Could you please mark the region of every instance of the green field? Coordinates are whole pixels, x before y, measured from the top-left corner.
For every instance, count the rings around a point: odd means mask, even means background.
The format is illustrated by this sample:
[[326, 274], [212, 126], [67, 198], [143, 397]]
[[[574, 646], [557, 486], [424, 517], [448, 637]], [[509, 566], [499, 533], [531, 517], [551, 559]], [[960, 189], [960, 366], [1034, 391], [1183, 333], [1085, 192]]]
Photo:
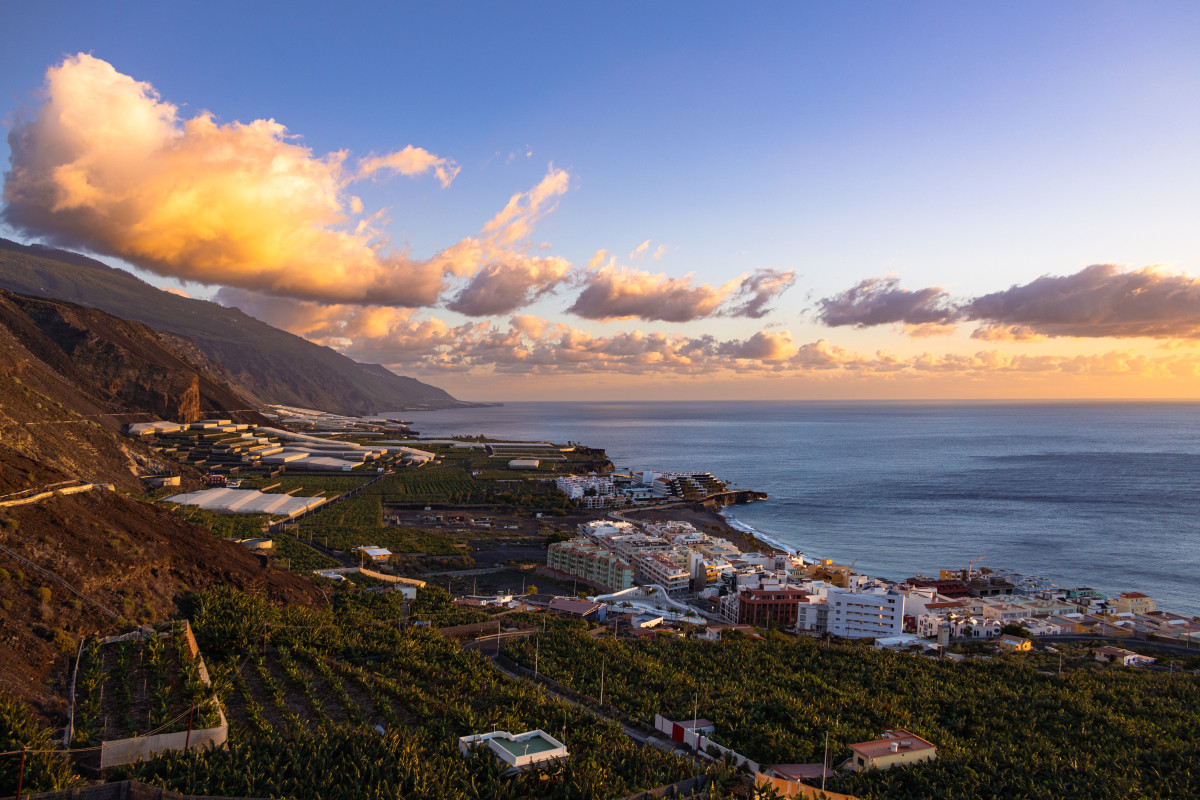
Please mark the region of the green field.
[[[396, 596], [338, 591], [332, 607], [317, 611], [269, 606], [262, 598], [225, 589], [199, 596], [190, 618], [230, 714], [231, 735], [226, 749], [163, 754], [149, 761], [118, 770], [111, 778], [129, 777], [180, 792], [246, 797], [310, 798], [314, 800], [461, 800], [519, 798], [617, 798], [696, 775], [704, 770], [685, 758], [633, 743], [616, 726], [550, 697], [528, 682], [508, 679], [477, 653], [464, 650], [429, 627], [395, 625], [402, 612]], [[503, 764], [485, 752], [465, 759], [457, 751], [457, 737], [496, 729], [520, 732], [540, 728], [565, 741], [571, 758], [541, 770], [505, 777]], [[419, 615], [449, 608], [449, 598], [435, 589], [425, 589], [416, 604]], [[706, 768], [725, 783], [733, 776], [715, 764]], [[262, 653], [263, 630], [267, 630], [266, 653]]]
[[[601, 663], [606, 665], [605, 699], [635, 718], [651, 722], [656, 713], [679, 720], [698, 714], [716, 723], [715, 740], [765, 764], [821, 761], [825, 734], [829, 734], [831, 766], [849, 758], [848, 743], [877, 739], [884, 728], [902, 727], [938, 745], [939, 760], [926, 765], [857, 774], [829, 782], [829, 788], [866, 799], [937, 798], [971, 800], [978, 798], [1034, 798], [1041, 800], [1112, 798], [1193, 798], [1200, 795], [1200, 676], [1102, 667], [1085, 654], [1060, 677], [1021, 655], [954, 662], [769, 633], [765, 640], [738, 639], [709, 642], [679, 639], [635, 641], [592, 638], [579, 629], [559, 628], [542, 636], [539, 647], [539, 671], [591, 697], [598, 695]], [[523, 639], [507, 643], [504, 651], [525, 666], [533, 665], [534, 641]]]

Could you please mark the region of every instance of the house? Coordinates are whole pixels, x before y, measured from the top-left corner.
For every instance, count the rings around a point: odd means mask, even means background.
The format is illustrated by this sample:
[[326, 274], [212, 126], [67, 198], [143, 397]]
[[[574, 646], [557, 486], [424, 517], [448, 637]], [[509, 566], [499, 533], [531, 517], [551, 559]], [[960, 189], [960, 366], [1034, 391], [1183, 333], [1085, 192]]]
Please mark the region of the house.
[[1116, 663], [1125, 666], [1141, 666], [1154, 663], [1156, 659], [1127, 650], [1111, 646], [1102, 646], [1095, 651], [1095, 659], [1102, 663]]
[[851, 744], [852, 757], [845, 767], [852, 771], [861, 771], [871, 769], [886, 769], [931, 761], [937, 759], [937, 746], [903, 729], [885, 730], [881, 739]]
[[1143, 593], [1139, 592], [1122, 592], [1115, 604], [1115, 610], [1119, 613], [1130, 613], [1143, 615], [1156, 610], [1156, 602]]
[[355, 552], [359, 552], [364, 559], [376, 562], [386, 562], [392, 554], [388, 549], [374, 546], [364, 546], [355, 548]]
[[996, 641], [996, 643], [1000, 650], [1006, 652], [1029, 652], [1032, 648], [1032, 642], [1029, 638], [1006, 634], [999, 637]]

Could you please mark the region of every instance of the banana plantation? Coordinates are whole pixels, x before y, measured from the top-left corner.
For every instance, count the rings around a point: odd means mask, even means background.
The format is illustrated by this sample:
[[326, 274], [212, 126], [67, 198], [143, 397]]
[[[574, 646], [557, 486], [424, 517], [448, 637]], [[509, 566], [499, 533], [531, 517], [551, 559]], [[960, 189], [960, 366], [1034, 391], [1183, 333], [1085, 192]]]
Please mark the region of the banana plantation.
[[[230, 745], [224, 750], [165, 754], [112, 777], [131, 778], [191, 794], [325, 800], [387, 798], [614, 798], [702, 774], [706, 770], [679, 756], [633, 743], [618, 727], [576, 707], [552, 699], [532, 684], [507, 678], [479, 654], [464, 650], [429, 627], [400, 624], [401, 610], [394, 594], [338, 593], [332, 607], [319, 611], [274, 607], [259, 596], [223, 589], [196, 596], [190, 619], [231, 723]], [[496, 729], [518, 732], [540, 728], [567, 743], [571, 757], [546, 769], [507, 776], [501, 763], [485, 751], [465, 760], [457, 751], [457, 737]], [[443, 607], [444, 591], [422, 589], [427, 614]], [[707, 767], [726, 784], [733, 776], [721, 767]]]
[[763, 764], [821, 762], [828, 731], [831, 767], [849, 758], [848, 743], [877, 739], [884, 728], [903, 727], [939, 746], [939, 760], [925, 765], [855, 774], [828, 782], [829, 789], [865, 798], [962, 798], [1027, 798], [1039, 800], [1200, 797], [1200, 678], [1193, 674], [1148, 673], [1097, 665], [1065, 671], [1062, 676], [1034, 669], [1018, 656], [958, 663], [772, 634], [765, 639], [728, 639], [718, 642], [673, 639], [619, 640], [592, 637], [577, 628], [556, 627], [539, 636], [508, 641], [504, 653], [530, 669], [536, 656], [540, 673], [595, 699], [604, 680], [604, 702], [650, 723], [656, 713], [681, 721], [697, 714], [716, 723], [713, 739]]

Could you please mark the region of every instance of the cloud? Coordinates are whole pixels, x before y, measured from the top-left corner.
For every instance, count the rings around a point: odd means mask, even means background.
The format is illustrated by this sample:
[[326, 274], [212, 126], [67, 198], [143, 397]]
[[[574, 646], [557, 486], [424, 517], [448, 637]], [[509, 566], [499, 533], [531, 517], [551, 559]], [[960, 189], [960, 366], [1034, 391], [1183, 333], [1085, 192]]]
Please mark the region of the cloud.
[[418, 176], [431, 171], [435, 173], [444, 188], [448, 188], [461, 169], [454, 162], [436, 155], [424, 149], [409, 145], [401, 150], [381, 156], [374, 156], [359, 160], [357, 177], [361, 179], [372, 177], [381, 171], [394, 172], [410, 177]]
[[191, 294], [181, 288], [169, 287], [159, 287], [164, 291], [185, 298], [191, 298]]
[[[530, 286], [523, 240], [569, 185], [569, 174], [554, 167], [534, 189], [514, 194], [503, 210], [476, 236], [465, 238], [425, 260], [391, 249], [380, 227], [388, 222], [381, 211], [364, 215], [362, 201], [346, 191], [356, 181], [394, 172], [415, 177], [432, 172], [447, 186], [459, 171], [452, 161], [411, 145], [397, 152], [365, 158], [350, 169], [344, 150], [317, 157], [274, 119], [221, 124], [207, 111], [186, 119], [149, 84], [120, 73], [106, 62], [80, 53], [47, 70], [43, 103], [31, 118], [19, 120], [10, 132], [11, 168], [5, 175], [3, 222], [28, 235], [121, 258], [157, 274], [208, 285], [216, 284], [328, 303], [356, 303], [412, 307], [433, 305], [446, 292], [486, 267], [493, 275], [507, 268], [527, 282], [508, 296], [536, 296], [544, 285]], [[460, 289], [462, 306], [488, 305], [482, 298], [495, 296], [486, 279]], [[541, 264], [535, 273], [554, 283], [555, 265]]]
[[930, 323], [945, 324], [954, 320], [956, 313], [944, 289], [934, 287], [912, 291], [900, 288], [898, 277], [888, 277], [866, 279], [840, 294], [818, 300], [817, 320], [830, 327], [853, 325], [860, 328], [883, 324], [902, 323], [909, 325], [920, 325]]
[[525, 306], [551, 291], [566, 279], [571, 269], [571, 264], [564, 259], [556, 257], [540, 258], [510, 253], [501, 259], [489, 262], [474, 275], [466, 286], [445, 306], [449, 309], [469, 316], [486, 316], [508, 313]]
[[838, 376], [882, 379], [950, 377], [975, 380], [992, 376], [1033, 377], [1102, 377], [1171, 378], [1200, 376], [1200, 356], [1193, 352], [1155, 357], [1119, 350], [1089, 355], [1032, 355], [993, 349], [969, 353], [898, 355], [882, 351], [863, 353], [841, 347], [825, 339], [797, 345], [789, 331], [761, 330], [744, 339], [719, 340], [709, 335], [692, 336], [633, 330], [602, 336], [532, 315], [512, 315], [505, 323], [471, 322], [455, 325], [410, 309], [321, 304], [225, 288], [216, 296], [219, 303], [238, 306], [248, 314], [359, 359], [434, 376], [445, 373], [535, 375], [652, 375], [665, 381], [684, 376], [759, 376], [832, 379]]
[[952, 335], [957, 332], [957, 326], [949, 323], [943, 323], [929, 322], [931, 323], [909, 324], [904, 326], [903, 330], [904, 334], [914, 339], [921, 338], [928, 338]]
[[600, 250], [591, 260], [588, 271], [580, 277], [585, 287], [566, 311], [584, 318], [598, 320], [635, 318], [673, 322], [687, 322], [706, 317], [717, 316], [760, 318], [768, 312], [767, 304], [794, 283], [794, 273], [790, 271], [761, 270], [718, 287], [693, 283], [691, 276], [676, 278], [618, 266], [611, 257], [604, 263], [608, 251]]
[[795, 283], [794, 270], [783, 271], [768, 269], [759, 269], [748, 277], [743, 279], [734, 293], [734, 304], [723, 312], [725, 316], [760, 319], [771, 311], [766, 305]]
[[989, 327], [977, 332], [979, 338], [994, 338], [996, 326], [1019, 326], [1018, 330], [1051, 337], [1120, 337], [1197, 338], [1200, 334], [1200, 280], [1184, 274], [1169, 273], [1153, 267], [1124, 272], [1113, 264], [1096, 264], [1069, 276], [1043, 276], [1029, 283], [979, 297], [964, 305], [962, 311], [966, 319], [989, 322]]
[[650, 245], [650, 240], [646, 240], [635, 248], [629, 255], [630, 260], [634, 260], [644, 258]]
[[866, 279], [843, 293], [818, 301], [817, 319], [828, 326], [853, 325], [859, 328], [890, 323], [902, 323], [906, 333], [914, 337], [953, 334], [955, 322], [968, 321], [983, 323], [971, 334], [974, 339], [999, 342], [1032, 342], [1054, 337], [1200, 339], [1200, 279], [1151, 267], [1127, 271], [1113, 264], [1096, 264], [1067, 276], [1043, 276], [1030, 282], [953, 304], [944, 288], [932, 287], [912, 291], [900, 288], [897, 277]]
[[525, 238], [531, 233], [533, 224], [556, 207], [558, 198], [568, 190], [570, 175], [564, 170], [554, 168], [552, 164], [547, 175], [531, 191], [514, 194], [504, 208], [484, 226], [483, 233], [489, 235], [499, 245], [509, 245]]

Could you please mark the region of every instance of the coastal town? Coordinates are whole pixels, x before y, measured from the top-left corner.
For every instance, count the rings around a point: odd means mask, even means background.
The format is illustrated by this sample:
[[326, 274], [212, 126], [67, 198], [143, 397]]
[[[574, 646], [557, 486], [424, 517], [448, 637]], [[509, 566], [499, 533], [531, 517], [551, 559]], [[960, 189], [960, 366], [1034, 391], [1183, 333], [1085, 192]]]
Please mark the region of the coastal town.
[[[686, 631], [713, 638], [725, 630], [771, 629], [802, 635], [871, 640], [874, 646], [943, 654], [954, 644], [991, 641], [1006, 649], [1025, 650], [1033, 643], [1073, 637], [1150, 642], [1189, 648], [1200, 643], [1200, 621], [1156, 606], [1155, 600], [1136, 590], [1107, 593], [1088, 587], [1060, 587], [1045, 579], [977, 565], [982, 556], [960, 568], [931, 564], [931, 572], [893, 581], [870, 576], [829, 558], [813, 558], [731, 527], [718, 511], [722, 504], [757, 499], [755, 492], [730, 493], [726, 483], [707, 473], [632, 471], [626, 473], [573, 471], [579, 452], [591, 461], [599, 451], [573, 444], [417, 439], [401, 419], [367, 420], [277, 406], [269, 412], [291, 427], [307, 427], [310, 433], [213, 419], [184, 425], [156, 422], [131, 425], [129, 435], [153, 438], [165, 452], [209, 469], [207, 489], [164, 497], [165, 501], [228, 513], [268, 513], [272, 527], [312, 513], [335, 498], [241, 489], [241, 481], [258, 476], [273, 478], [298, 470], [309, 475], [352, 473], [373, 481], [386, 472], [434, 466], [454, 457], [478, 456], [513, 474], [511, 481], [532, 482], [557, 491], [576, 511], [595, 517], [578, 523], [569, 536], [547, 544], [537, 573], [576, 590], [568, 606], [601, 621], [620, 617], [632, 635]], [[457, 522], [503, 539], [508, 532], [478, 513], [409, 515], [403, 524], [441, 527]], [[460, 591], [455, 602], [490, 609], [544, 608], [546, 604], [510, 590], [484, 596]], [[357, 544], [347, 556], [389, 573], [395, 553], [373, 543]], [[1125, 664], [1153, 664], [1151, 655], [1125, 654], [1118, 659]], [[689, 512], [696, 520], [673, 519], [669, 508]], [[262, 548], [271, 539], [247, 540], [247, 545]], [[531, 510], [526, 516], [535, 520], [545, 514]]]

